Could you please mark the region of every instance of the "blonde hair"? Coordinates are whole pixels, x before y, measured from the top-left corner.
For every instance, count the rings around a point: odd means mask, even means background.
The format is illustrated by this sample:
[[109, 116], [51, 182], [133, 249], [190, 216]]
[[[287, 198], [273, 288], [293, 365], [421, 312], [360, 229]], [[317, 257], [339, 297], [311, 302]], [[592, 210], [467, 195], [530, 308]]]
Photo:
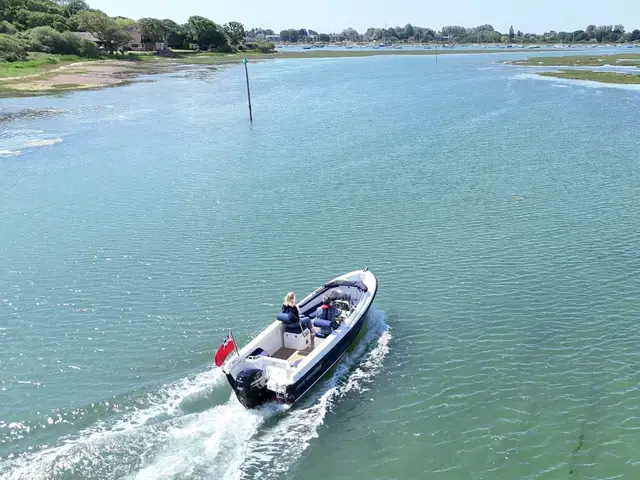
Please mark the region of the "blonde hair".
[[289, 292], [285, 297], [283, 301], [284, 305], [290, 307], [295, 306], [295, 293], [293, 292]]

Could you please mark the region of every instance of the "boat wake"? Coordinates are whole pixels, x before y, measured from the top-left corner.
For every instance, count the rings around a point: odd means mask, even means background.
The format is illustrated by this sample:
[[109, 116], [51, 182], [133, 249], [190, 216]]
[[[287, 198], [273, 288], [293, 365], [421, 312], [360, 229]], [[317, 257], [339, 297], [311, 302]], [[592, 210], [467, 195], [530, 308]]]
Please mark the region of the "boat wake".
[[[338, 365], [292, 408], [273, 403], [254, 410], [245, 410], [230, 391], [220, 369], [209, 370], [166, 386], [136, 402], [141, 408], [131, 409], [115, 420], [101, 420], [72, 437], [60, 439], [57, 445], [0, 460], [0, 477], [10, 479], [79, 478], [114, 478], [141, 479], [198, 478], [233, 479], [248, 478], [276, 478], [286, 471], [318, 435], [318, 427], [323, 424], [327, 415], [349, 392], [363, 392], [382, 367], [391, 336], [382, 311], [373, 306], [369, 313], [362, 338], [345, 355]], [[210, 403], [220, 397], [219, 404]]]

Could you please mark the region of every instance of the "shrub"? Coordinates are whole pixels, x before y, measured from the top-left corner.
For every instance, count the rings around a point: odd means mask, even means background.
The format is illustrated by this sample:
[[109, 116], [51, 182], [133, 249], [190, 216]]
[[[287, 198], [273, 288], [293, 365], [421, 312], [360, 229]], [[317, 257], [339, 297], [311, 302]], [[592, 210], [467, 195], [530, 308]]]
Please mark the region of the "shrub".
[[15, 37], [4, 34], [0, 34], [0, 59], [6, 61], [11, 62], [19, 60], [26, 60], [26, 52], [23, 44]]
[[60, 33], [52, 27], [42, 26], [25, 31], [21, 35], [25, 42], [29, 50], [57, 54], [80, 54], [82, 46], [82, 40], [70, 32]]
[[100, 56], [100, 52], [99, 48], [96, 43], [86, 39], [82, 39], [80, 44], [79, 53], [80, 56], [88, 58], [97, 58]]
[[6, 21], [1, 21], [0, 24], [0, 34], [3, 34], [14, 35], [17, 31], [16, 27], [12, 24]]
[[58, 45], [56, 53], [67, 54], [80, 54], [82, 42], [80, 38], [72, 33], [67, 31], [61, 34], [62, 42]]
[[56, 47], [63, 41], [60, 33], [51, 27], [47, 26], [41, 26], [26, 31], [21, 34], [27, 47], [30, 51], [34, 51], [51, 53], [55, 53]]
[[233, 47], [226, 43], [218, 46], [210, 45], [207, 50], [208, 52], [227, 53], [235, 53], [236, 51]]
[[261, 53], [275, 53], [275, 45], [270, 42], [253, 42], [251, 43], [247, 43], [246, 47], [248, 49], [257, 51]]

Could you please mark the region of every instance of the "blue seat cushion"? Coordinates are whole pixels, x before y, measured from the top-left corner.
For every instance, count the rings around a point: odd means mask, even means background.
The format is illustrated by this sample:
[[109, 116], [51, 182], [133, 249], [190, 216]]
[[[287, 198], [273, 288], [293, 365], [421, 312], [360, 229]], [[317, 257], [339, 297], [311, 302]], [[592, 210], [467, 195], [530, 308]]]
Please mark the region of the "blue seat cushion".
[[290, 333], [298, 334], [302, 333], [302, 329], [300, 327], [300, 323], [304, 329], [311, 329], [311, 319], [304, 317], [300, 318], [300, 322], [294, 321], [290, 321], [288, 314], [281, 313], [277, 315], [277, 319], [283, 323], [285, 328], [285, 332]]
[[296, 322], [292, 322], [288, 313], [287, 313], [282, 312], [277, 315], [277, 320], [281, 321], [286, 324], [289, 323], [298, 323]]
[[330, 329], [332, 328], [332, 324], [333, 322], [329, 320], [319, 319], [315, 319], [313, 323], [315, 327], [326, 329]]

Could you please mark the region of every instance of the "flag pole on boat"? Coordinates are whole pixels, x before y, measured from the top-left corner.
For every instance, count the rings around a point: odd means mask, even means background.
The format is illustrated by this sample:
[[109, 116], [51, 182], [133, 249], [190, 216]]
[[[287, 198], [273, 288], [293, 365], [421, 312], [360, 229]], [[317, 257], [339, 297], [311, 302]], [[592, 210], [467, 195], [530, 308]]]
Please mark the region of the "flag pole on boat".
[[237, 348], [237, 344], [236, 343], [231, 330], [229, 330], [229, 335], [231, 336], [234, 346], [235, 351], [238, 356], [239, 356], [239, 352]]
[[243, 62], [245, 68], [245, 72], [247, 88], [248, 101], [249, 113], [250, 120], [252, 123], [252, 110], [250, 92], [249, 80], [247, 63], [248, 63], [247, 59], [245, 58], [244, 57]]

